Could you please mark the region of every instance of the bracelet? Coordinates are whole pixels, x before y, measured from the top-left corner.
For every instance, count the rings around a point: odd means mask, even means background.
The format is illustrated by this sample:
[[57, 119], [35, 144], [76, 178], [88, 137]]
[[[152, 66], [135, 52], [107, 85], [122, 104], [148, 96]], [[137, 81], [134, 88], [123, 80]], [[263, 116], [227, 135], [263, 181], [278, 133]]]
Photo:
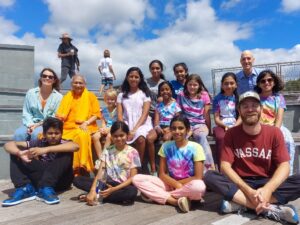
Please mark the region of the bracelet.
[[162, 128], [158, 125], [157, 124], [154, 128], [154, 129], [159, 128], [160, 129]]
[[90, 124], [88, 120], [83, 122], [86, 123], [88, 126]]

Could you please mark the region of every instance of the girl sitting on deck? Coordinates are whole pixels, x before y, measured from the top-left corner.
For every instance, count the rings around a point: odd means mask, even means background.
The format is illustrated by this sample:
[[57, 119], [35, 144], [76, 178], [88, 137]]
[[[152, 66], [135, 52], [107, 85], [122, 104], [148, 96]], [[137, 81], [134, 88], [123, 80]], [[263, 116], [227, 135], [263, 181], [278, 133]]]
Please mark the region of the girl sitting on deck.
[[133, 177], [133, 184], [141, 191], [142, 199], [149, 201], [154, 201], [160, 204], [165, 204], [167, 203], [171, 205], [178, 206], [182, 212], [188, 212], [190, 209], [190, 200], [200, 200], [205, 192], [205, 185], [202, 180], [204, 168], [205, 155], [201, 146], [194, 142], [190, 141], [186, 138], [190, 128], [189, 120], [181, 115], [177, 115], [171, 120], [170, 129], [173, 137], [173, 141], [168, 141], [164, 143], [158, 153], [160, 157], [159, 177], [148, 175], [144, 175], [138, 174]]

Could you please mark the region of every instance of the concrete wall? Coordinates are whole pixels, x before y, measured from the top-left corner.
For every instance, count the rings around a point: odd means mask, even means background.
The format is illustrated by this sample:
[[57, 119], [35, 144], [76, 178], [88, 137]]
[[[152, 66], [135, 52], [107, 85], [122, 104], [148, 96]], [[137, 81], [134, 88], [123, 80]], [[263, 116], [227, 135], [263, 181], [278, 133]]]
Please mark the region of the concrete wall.
[[25, 45], [8, 45], [0, 44], [0, 70], [1, 78], [0, 87], [6, 88], [27, 89], [33, 87], [34, 73], [34, 47]]

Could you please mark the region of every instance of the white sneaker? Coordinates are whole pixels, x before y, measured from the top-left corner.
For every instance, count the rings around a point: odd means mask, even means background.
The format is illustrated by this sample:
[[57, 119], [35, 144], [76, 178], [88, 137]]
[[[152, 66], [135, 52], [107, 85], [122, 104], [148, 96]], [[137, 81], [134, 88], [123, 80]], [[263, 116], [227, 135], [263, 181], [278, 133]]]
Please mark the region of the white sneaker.
[[190, 200], [186, 197], [182, 197], [178, 199], [178, 205], [181, 211], [185, 213], [189, 212], [190, 210], [190, 204], [191, 206]]
[[272, 219], [276, 221], [285, 221], [293, 224], [297, 224], [299, 221], [298, 215], [296, 209], [291, 205], [278, 205], [272, 204], [269, 206], [269, 210], [264, 214], [267, 218]]
[[242, 211], [246, 211], [247, 209], [247, 208], [232, 201], [230, 201], [222, 200], [221, 206], [220, 208], [220, 212], [224, 214], [238, 212]]

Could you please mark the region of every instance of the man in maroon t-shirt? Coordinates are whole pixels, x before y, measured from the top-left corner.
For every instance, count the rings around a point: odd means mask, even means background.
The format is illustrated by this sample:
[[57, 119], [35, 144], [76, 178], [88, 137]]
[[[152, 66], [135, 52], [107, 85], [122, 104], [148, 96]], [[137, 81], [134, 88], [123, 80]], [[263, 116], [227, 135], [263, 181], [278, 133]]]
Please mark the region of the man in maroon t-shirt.
[[242, 124], [228, 130], [224, 138], [224, 143], [221, 154], [221, 169], [223, 174], [213, 171], [208, 171], [205, 175], [204, 180], [208, 188], [220, 194], [224, 197], [221, 207], [221, 213], [230, 213], [242, 210], [251, 209], [255, 210], [257, 214], [262, 214], [267, 217], [279, 221], [284, 221], [296, 224], [299, 221], [297, 212], [293, 206], [284, 204], [300, 197], [300, 175], [294, 175], [289, 177], [289, 155], [284, 143], [283, 135], [278, 127], [263, 125], [259, 123], [262, 108], [258, 94], [254, 92], [246, 92], [239, 97], [238, 110], [242, 120]]

